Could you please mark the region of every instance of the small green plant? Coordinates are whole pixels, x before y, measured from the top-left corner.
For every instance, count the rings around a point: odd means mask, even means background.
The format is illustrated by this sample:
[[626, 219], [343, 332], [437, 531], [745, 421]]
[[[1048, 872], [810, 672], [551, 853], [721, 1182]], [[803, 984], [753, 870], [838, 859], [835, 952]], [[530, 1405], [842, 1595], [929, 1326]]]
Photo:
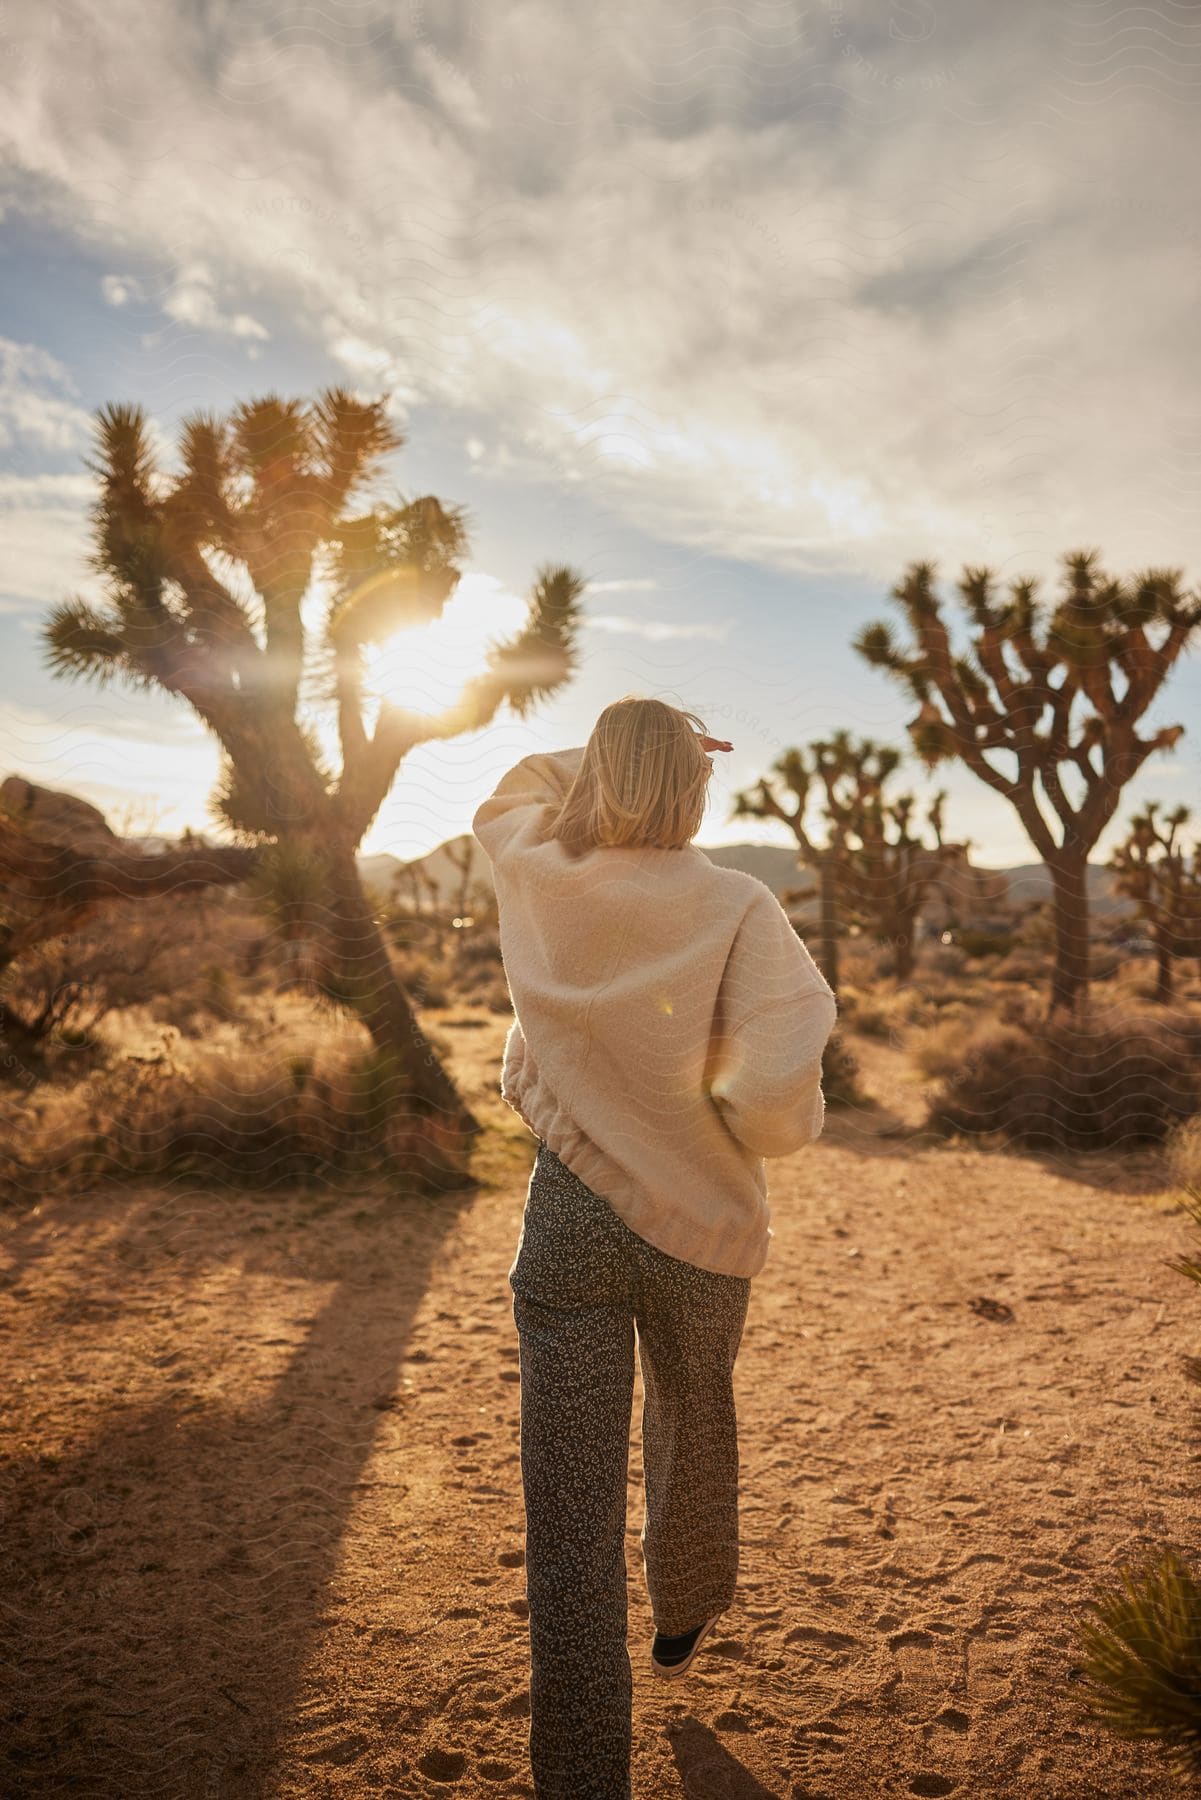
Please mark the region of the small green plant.
[[[1097, 1617], [1083, 1624], [1080, 1637], [1091, 1711], [1116, 1734], [1129, 1739], [1158, 1739], [1176, 1768], [1184, 1774], [1201, 1778], [1201, 1579], [1180, 1554], [1169, 1545], [1140, 1568], [1126, 1566], [1120, 1571], [1121, 1587], [1101, 1595], [1094, 1601]], [[1169, 1261], [1169, 1267], [1201, 1286], [1201, 1256], [1184, 1254]], [[1183, 1207], [1195, 1226], [1201, 1231], [1201, 1186], [1189, 1185]], [[1185, 1358], [1185, 1374], [1191, 1381], [1201, 1383], [1201, 1357]]]
[[[1201, 1286], [1201, 1247], [1200, 1245], [1196, 1256], [1181, 1255], [1170, 1260], [1169, 1266], [1176, 1272]], [[1182, 1203], [1183, 1210], [1188, 1214], [1197, 1230], [1201, 1233], [1201, 1185], [1190, 1184], [1187, 1190], [1187, 1197]]]
[[1142, 1570], [1123, 1568], [1121, 1589], [1104, 1594], [1095, 1603], [1100, 1617], [1081, 1628], [1091, 1709], [1116, 1735], [1133, 1739], [1159, 1739], [1173, 1761], [1183, 1772], [1201, 1775], [1201, 1581], [1174, 1549], [1166, 1548]]

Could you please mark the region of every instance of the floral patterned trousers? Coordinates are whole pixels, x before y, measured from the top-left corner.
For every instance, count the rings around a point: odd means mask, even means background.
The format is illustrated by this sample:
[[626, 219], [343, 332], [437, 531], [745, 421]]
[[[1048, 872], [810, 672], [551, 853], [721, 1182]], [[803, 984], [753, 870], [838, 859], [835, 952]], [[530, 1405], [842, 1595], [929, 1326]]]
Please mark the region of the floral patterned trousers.
[[710, 1272], [667, 1255], [634, 1233], [610, 1206], [541, 1143], [530, 1180], [517, 1254], [509, 1275], [520, 1355], [520, 1456], [526, 1516], [526, 1571], [531, 1659], [529, 1753], [537, 1800], [631, 1800], [632, 1672], [627, 1646], [628, 1602], [625, 1550], [629, 1445], [633, 1399], [635, 1330], [645, 1398], [642, 1417], [645, 1512], [640, 1544], [655, 1626], [666, 1635], [680, 1635], [733, 1604], [738, 1567], [738, 1449], [732, 1376], [749, 1304], [750, 1279]]

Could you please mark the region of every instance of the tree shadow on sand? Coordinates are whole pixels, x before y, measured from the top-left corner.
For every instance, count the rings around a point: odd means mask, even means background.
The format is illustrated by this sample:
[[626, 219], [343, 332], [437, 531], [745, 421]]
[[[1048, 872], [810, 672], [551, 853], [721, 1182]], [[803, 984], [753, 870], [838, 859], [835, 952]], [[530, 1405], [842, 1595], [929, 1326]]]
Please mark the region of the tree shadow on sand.
[[[391, 1208], [371, 1248], [350, 1238], [333, 1281], [315, 1268], [282, 1270], [251, 1208], [220, 1257], [274, 1280], [269, 1314], [256, 1313], [253, 1298], [230, 1341], [294, 1349], [280, 1377], [250, 1350], [221, 1365], [263, 1385], [261, 1394], [201, 1397], [188, 1391], [194, 1359], [187, 1350], [151, 1358], [161, 1395], [123, 1413], [118, 1402], [68, 1457], [28, 1454], [9, 1462], [0, 1494], [4, 1531], [4, 1725], [0, 1789], [23, 1794], [178, 1795], [183, 1800], [269, 1800], [280, 1747], [329, 1605], [349, 1517], [365, 1486], [389, 1487], [387, 1532], [396, 1531], [394, 1590], [403, 1581], [405, 1471], [399, 1447], [377, 1442], [388, 1413], [403, 1407], [399, 1369], [418, 1309], [458, 1218], [477, 1196], [475, 1186]], [[84, 1293], [82, 1323], [121, 1319], [124, 1296], [109, 1289], [102, 1300]], [[201, 1283], [189, 1283], [173, 1308], [176, 1327], [205, 1302]], [[64, 1395], [47, 1394], [46, 1408], [68, 1409], [87, 1381], [86, 1371], [69, 1376]], [[382, 1704], [374, 1723], [395, 1732], [407, 1709]], [[374, 1457], [381, 1480], [365, 1483], [366, 1464]], [[403, 1249], [382, 1239], [393, 1229], [405, 1232]]]

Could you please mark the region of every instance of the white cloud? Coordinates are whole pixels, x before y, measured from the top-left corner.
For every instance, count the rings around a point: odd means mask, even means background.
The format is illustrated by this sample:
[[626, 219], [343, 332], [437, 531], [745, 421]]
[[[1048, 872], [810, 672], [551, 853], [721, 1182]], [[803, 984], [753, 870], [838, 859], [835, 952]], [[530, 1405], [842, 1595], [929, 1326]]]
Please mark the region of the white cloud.
[[651, 641], [691, 638], [704, 638], [722, 641], [729, 635], [730, 621], [715, 623], [699, 622], [679, 623], [668, 621], [639, 619], [621, 615], [606, 615], [588, 614], [586, 621], [589, 628], [615, 633], [639, 636]]
[[0, 448], [51, 451], [74, 451], [87, 442], [90, 426], [89, 415], [71, 398], [77, 390], [68, 370], [57, 359], [36, 346], [0, 338]]
[[125, 306], [131, 299], [141, 298], [139, 284], [131, 278], [107, 273], [101, 280], [101, 289], [106, 302], [115, 307]]
[[262, 324], [244, 312], [227, 313], [221, 310], [216, 302], [214, 276], [204, 263], [191, 263], [182, 269], [162, 302], [162, 311], [174, 321], [208, 331], [244, 339], [267, 340], [270, 334]]
[[[655, 0], [638, 17], [526, 0], [457, 34], [451, 13], [334, 11], [323, 30], [283, 29], [270, 12], [208, 14], [117, 0], [80, 20], [66, 59], [52, 12], [29, 16], [6, 116], [16, 158], [37, 195], [123, 262], [149, 256], [169, 271], [168, 316], [255, 344], [277, 317], [313, 330], [357, 380], [395, 388], [398, 405], [463, 406], [504, 433], [491, 469], [581, 485], [626, 523], [697, 550], [776, 566], [895, 577], [914, 555], [1048, 574], [1064, 549], [1097, 542], [1115, 569], [1179, 557], [1195, 517], [1195, 297], [1198, 230], [1179, 168], [1198, 76], [1201, 27], [1182, 12], [1113, 46], [1083, 21], [1065, 35], [1041, 9], [905, 7], [896, 32], [852, 2], [792, 20], [776, 9], [739, 15], [739, 31]], [[253, 314], [229, 301], [253, 293]]]
[[94, 578], [78, 579], [85, 569], [89, 543], [87, 507], [95, 488], [90, 475], [1, 475], [0, 480], [0, 524], [5, 550], [0, 576], [0, 612], [23, 613], [66, 598], [69, 592], [85, 594], [98, 592]]

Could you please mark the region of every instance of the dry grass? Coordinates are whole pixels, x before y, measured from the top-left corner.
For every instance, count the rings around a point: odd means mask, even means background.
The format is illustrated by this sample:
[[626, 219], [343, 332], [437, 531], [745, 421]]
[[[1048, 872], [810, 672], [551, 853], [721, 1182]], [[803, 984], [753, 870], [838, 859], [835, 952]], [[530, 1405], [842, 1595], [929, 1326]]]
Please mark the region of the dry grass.
[[450, 1171], [453, 1143], [442, 1122], [403, 1105], [392, 1065], [376, 1053], [342, 1045], [306, 1053], [274, 1047], [204, 1052], [184, 1065], [119, 1061], [88, 1084], [74, 1109], [46, 1106], [22, 1136], [16, 1181], [55, 1187], [190, 1178], [202, 1183], [260, 1189], [303, 1186], [347, 1175], [357, 1181], [405, 1175], [438, 1188], [440, 1175]]
[[1201, 1112], [1201, 1016], [1189, 1008], [1142, 1008], [1098, 1002], [1080, 1019], [1047, 1019], [1018, 1002], [1004, 1016], [990, 1017], [975, 1025], [960, 1019], [927, 1034], [916, 1052], [922, 1071], [941, 1080], [941, 1090], [931, 1099], [929, 1123], [937, 1131], [973, 1133], [1000, 1132], [1011, 1141], [1041, 1148], [1122, 1149], [1165, 1140], [1180, 1122]]

